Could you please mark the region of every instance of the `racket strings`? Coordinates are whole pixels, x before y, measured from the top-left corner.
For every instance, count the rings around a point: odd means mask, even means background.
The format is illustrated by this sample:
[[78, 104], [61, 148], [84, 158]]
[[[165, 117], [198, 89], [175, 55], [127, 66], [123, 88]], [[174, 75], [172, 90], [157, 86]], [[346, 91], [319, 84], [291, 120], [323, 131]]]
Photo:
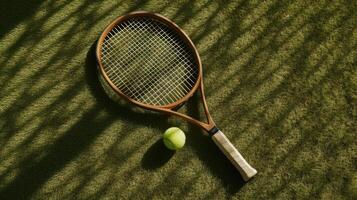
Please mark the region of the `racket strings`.
[[[148, 58], [150, 58], [149, 56]], [[135, 95], [135, 94], [134, 93], [134, 95]]]
[[[139, 90], [139, 92], [140, 92], [140, 91]], [[137, 93], [138, 93], [138, 92], [137, 91]], [[135, 97], [135, 94], [134, 95]]]
[[141, 18], [133, 18], [114, 27], [107, 35], [102, 46], [102, 61], [105, 72], [114, 85], [126, 95], [135, 100], [146, 104], [155, 105], [166, 105], [177, 101], [182, 98], [191, 91], [198, 79], [198, 68], [195, 64], [195, 60], [190, 49], [180, 38], [177, 34], [161, 23], [151, 19]]

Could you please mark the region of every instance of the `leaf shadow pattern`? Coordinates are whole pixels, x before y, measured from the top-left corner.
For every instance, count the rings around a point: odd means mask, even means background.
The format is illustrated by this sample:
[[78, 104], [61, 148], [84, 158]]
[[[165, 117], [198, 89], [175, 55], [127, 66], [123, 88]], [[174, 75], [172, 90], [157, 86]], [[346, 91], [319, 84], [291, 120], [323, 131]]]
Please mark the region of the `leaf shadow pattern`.
[[[19, 23], [27, 18], [30, 18], [37, 10], [41, 5], [42, 2], [39, 0], [31, 0], [27, 1], [15, 0], [10, 4], [10, 3], [1, 2], [0, 5], [0, 18], [3, 19], [2, 22], [2, 26], [0, 30], [0, 39], [7, 33], [11, 30]], [[11, 18], [11, 20], [6, 20], [4, 19], [8, 19]]]
[[[235, 199], [290, 199], [340, 199], [351, 197], [355, 162], [355, 127], [354, 78], [356, 50], [355, 29], [356, 5], [346, 5], [352, 1], [320, 2], [290, 1], [227, 1], [223, 3], [196, 1], [161, 3], [154, 1], [133, 2], [101, 1], [50, 1], [27, 1], [17, 17], [2, 23], [0, 51], [5, 55], [0, 58], [1, 85], [0, 142], [0, 199], [54, 198], [71, 199], [141, 199], [148, 196], [159, 199], [181, 198], [183, 193], [187, 199], [221, 199], [225, 197]], [[240, 150], [247, 153], [259, 170], [258, 177], [245, 186], [236, 170], [208, 137], [202, 135], [202, 130], [188, 124], [187, 148], [165, 161], [169, 156], [160, 161], [160, 165], [143, 164], [152, 152], [161, 151], [157, 134], [172, 125], [168, 118], [159, 114], [136, 112], [132, 107], [115, 103], [103, 91], [98, 82], [93, 47], [87, 51], [109, 20], [130, 10], [147, 10], [156, 11], [176, 21], [188, 31], [199, 48], [204, 65], [210, 67], [204, 70], [208, 87], [206, 91], [207, 99], [218, 126], [222, 128], [234, 144], [240, 144]], [[199, 99], [195, 96], [188, 108], [189, 114], [198, 117]], [[6, 18], [10, 11], [23, 2], [15, 1], [15, 6], [1, 6], [1, 16]], [[231, 134], [236, 128], [240, 134]]]
[[[61, 169], [69, 162], [77, 156], [89, 146], [95, 138], [99, 136], [104, 129], [116, 119], [112, 117], [107, 116], [102, 119], [98, 118], [98, 112], [102, 111], [105, 104], [99, 104], [87, 111], [86, 114], [61, 137], [54, 142], [50, 147], [46, 149], [45, 154], [40, 160], [36, 161], [37, 155], [35, 154], [27, 156], [19, 165], [23, 167], [20, 172], [12, 182], [4, 187], [0, 191], [0, 199], [25, 199], [30, 197], [52, 176], [59, 170]], [[71, 93], [62, 95], [62, 98], [58, 101], [65, 101]], [[92, 74], [90, 74], [91, 83], [93, 81]], [[102, 101], [108, 101], [108, 100], [102, 97]], [[94, 52], [91, 49], [90, 54]], [[88, 67], [93, 67], [92, 64]]]

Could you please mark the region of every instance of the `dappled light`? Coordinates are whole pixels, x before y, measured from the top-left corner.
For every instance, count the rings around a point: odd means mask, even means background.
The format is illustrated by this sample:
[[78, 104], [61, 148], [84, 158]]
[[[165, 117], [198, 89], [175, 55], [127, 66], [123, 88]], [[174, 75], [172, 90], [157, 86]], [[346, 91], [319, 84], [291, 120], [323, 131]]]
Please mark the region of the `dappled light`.
[[[219, 1], [110, 1], [74, 0], [20, 1], [1, 2], [0, 11], [0, 87], [0, 199], [153, 199], [331, 199], [356, 198], [356, 101], [356, 37], [357, 5], [352, 1], [248, 1], [244, 0], [223, 2]], [[108, 23], [118, 16], [137, 10], [145, 10], [159, 13], [173, 20], [192, 38], [201, 56], [206, 97], [209, 109], [217, 125], [246, 158], [260, 173], [246, 184], [237, 171], [202, 130], [179, 119], [151, 112], [142, 111], [107, 97], [97, 77], [95, 50], [96, 41]], [[175, 153], [166, 150], [160, 142], [161, 134], [170, 126], [178, 126], [186, 132], [187, 146]], [[181, 111], [198, 118], [204, 118], [198, 94], [193, 96]]]

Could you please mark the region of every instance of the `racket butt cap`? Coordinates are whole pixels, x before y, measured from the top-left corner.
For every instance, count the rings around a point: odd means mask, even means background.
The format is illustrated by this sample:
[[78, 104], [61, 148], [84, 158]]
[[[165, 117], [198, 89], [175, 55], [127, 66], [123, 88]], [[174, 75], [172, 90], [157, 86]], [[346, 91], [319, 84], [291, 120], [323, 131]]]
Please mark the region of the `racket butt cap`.
[[247, 182], [248, 181], [252, 178], [258, 173], [257, 170], [251, 167], [251, 168], [247, 173], [246, 171], [246, 175], [242, 175], [243, 180]]

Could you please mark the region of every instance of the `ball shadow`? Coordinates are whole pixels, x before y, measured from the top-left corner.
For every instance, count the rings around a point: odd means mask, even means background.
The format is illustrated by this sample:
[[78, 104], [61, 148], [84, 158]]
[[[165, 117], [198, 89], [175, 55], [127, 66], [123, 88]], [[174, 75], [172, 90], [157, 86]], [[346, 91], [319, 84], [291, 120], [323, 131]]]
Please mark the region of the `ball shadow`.
[[175, 153], [175, 151], [170, 150], [166, 148], [164, 144], [162, 139], [159, 139], [151, 146], [143, 156], [141, 163], [142, 167], [147, 170], [153, 170], [161, 167], [167, 163]]

